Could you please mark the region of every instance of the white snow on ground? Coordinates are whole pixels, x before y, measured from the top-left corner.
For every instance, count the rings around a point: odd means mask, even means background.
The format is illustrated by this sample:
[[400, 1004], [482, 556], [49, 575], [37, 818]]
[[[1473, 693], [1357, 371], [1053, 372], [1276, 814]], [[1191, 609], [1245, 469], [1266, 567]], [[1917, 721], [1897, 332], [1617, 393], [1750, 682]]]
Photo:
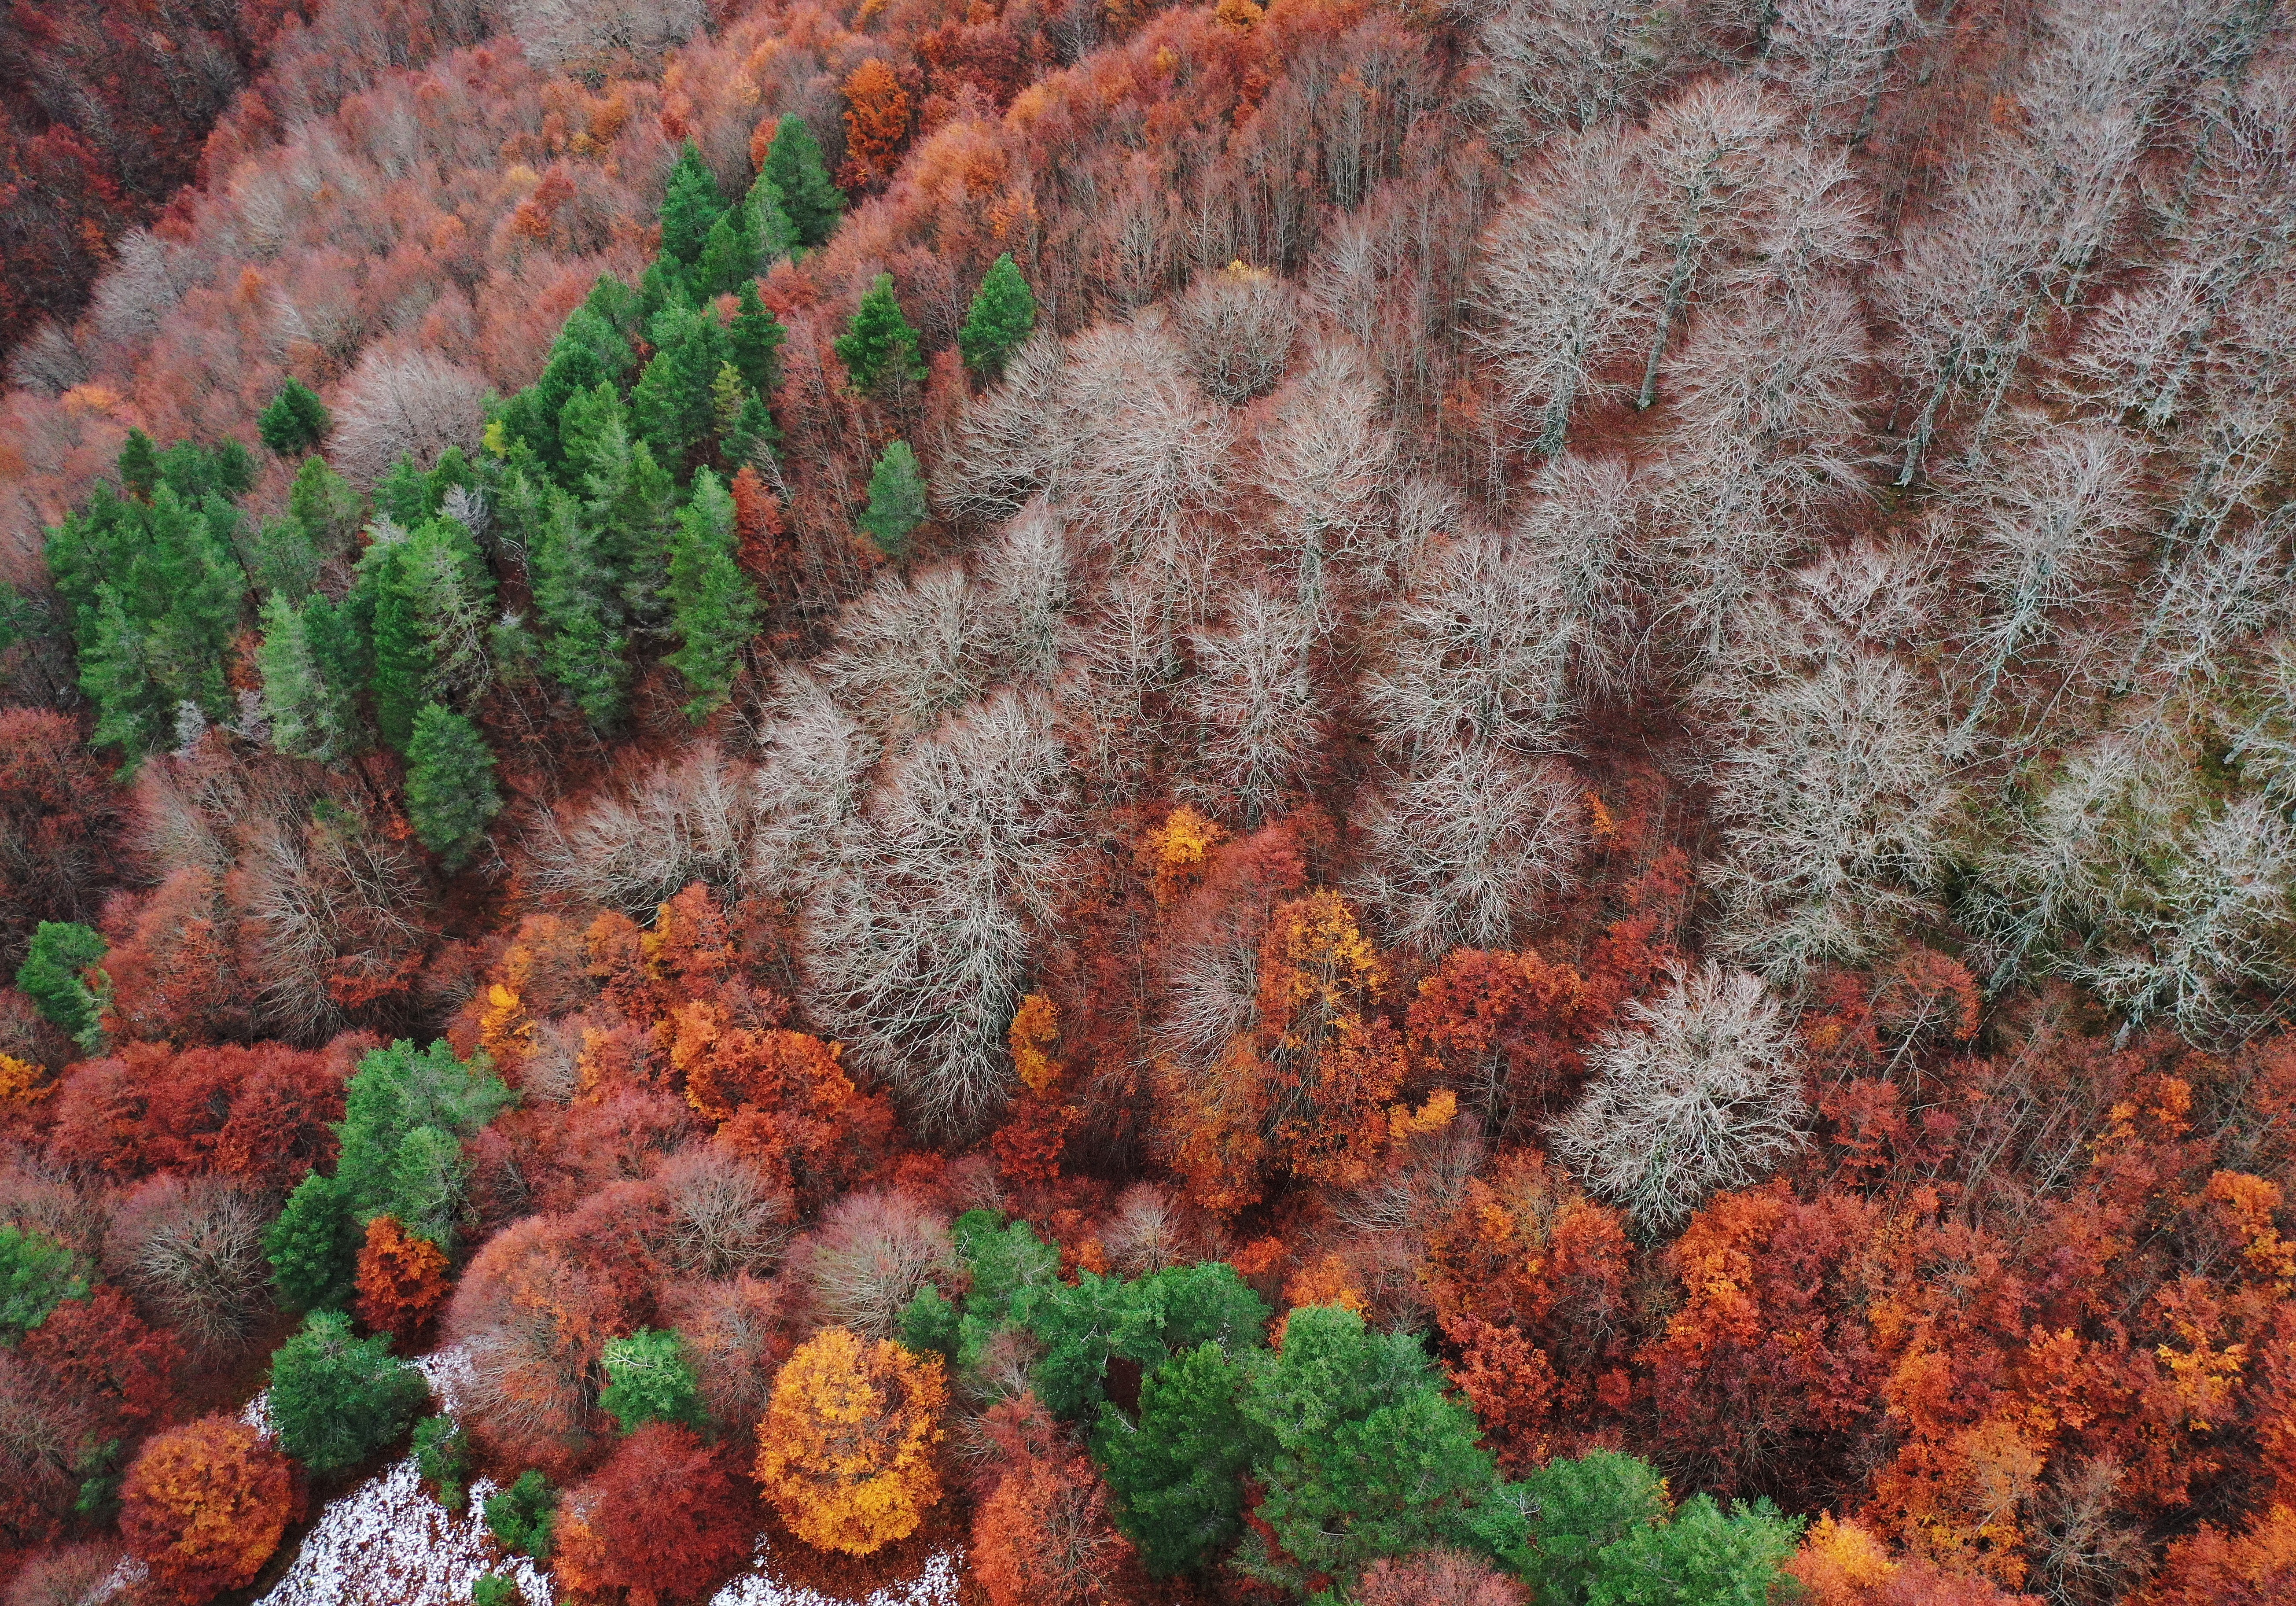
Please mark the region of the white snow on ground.
[[[472, 1584], [488, 1571], [514, 1570], [529, 1606], [554, 1606], [549, 1579], [522, 1556], [497, 1564], [480, 1512], [494, 1485], [483, 1479], [473, 1485], [464, 1515], [450, 1513], [423, 1487], [411, 1455], [330, 1503], [307, 1534], [290, 1569], [257, 1606], [467, 1606]], [[830, 1596], [774, 1578], [762, 1540], [750, 1570], [730, 1581], [714, 1595], [709, 1606], [839, 1606]], [[952, 1551], [931, 1556], [915, 1579], [873, 1593], [864, 1606], [956, 1606], [960, 1558]], [[468, 1364], [458, 1347], [416, 1359], [443, 1409], [453, 1411]], [[242, 1413], [242, 1420], [269, 1431], [266, 1396], [258, 1394]]]
[[[479, 1508], [493, 1487], [483, 1482], [472, 1487], [469, 1511], [458, 1519], [422, 1489], [414, 1459], [410, 1456], [329, 1504], [306, 1536], [288, 1572], [261, 1600], [267, 1606], [463, 1606], [478, 1577], [495, 1569]], [[525, 1558], [516, 1558], [514, 1570], [529, 1606], [549, 1606], [554, 1599], [547, 1582]]]

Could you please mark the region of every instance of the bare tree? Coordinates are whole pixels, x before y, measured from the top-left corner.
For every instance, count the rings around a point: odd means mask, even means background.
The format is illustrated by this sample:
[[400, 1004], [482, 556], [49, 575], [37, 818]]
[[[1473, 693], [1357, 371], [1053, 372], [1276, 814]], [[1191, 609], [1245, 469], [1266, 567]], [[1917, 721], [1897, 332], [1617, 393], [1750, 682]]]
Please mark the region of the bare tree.
[[1041, 331], [1008, 359], [999, 383], [966, 406], [932, 478], [932, 494], [944, 512], [957, 520], [995, 523], [1015, 514], [1029, 498], [1056, 483], [1074, 442], [1066, 425], [1065, 402], [1070, 359], [1067, 346], [1047, 331]]
[[601, 76], [613, 70], [651, 66], [702, 27], [709, 12], [703, 0], [508, 0], [506, 20], [536, 65], [546, 70], [566, 70], [578, 74]]
[[1700, 314], [1674, 363], [1677, 418], [1672, 446], [1752, 481], [1764, 503], [1786, 510], [1862, 488], [1867, 444], [1856, 413], [1869, 349], [1855, 296], [1838, 285], [1822, 283], [1790, 299], [1761, 299], [1731, 310]]
[[1540, 129], [1586, 128], [1638, 110], [1677, 59], [1665, 46], [1665, 19], [1654, 14], [1660, 8], [1638, 0], [1500, 0], [1464, 8], [1482, 13], [1478, 31], [1488, 73], [1481, 90], [1490, 124], [1509, 142], [1529, 140]]
[[750, 766], [726, 758], [714, 743], [705, 742], [677, 759], [657, 763], [636, 783], [539, 820], [530, 842], [532, 878], [536, 889], [579, 905], [603, 905], [640, 917], [686, 886], [701, 881], [727, 897], [741, 886], [749, 850]]
[[1078, 598], [1066, 532], [1062, 520], [1039, 497], [1028, 504], [976, 557], [976, 589], [982, 594], [975, 630], [980, 655], [1002, 678], [1048, 686], [1058, 672], [1064, 619]]
[[1724, 848], [1711, 875], [1725, 908], [1717, 946], [1775, 980], [1792, 982], [1824, 960], [1859, 961], [1882, 949], [1894, 935], [1894, 922], [1923, 909], [1944, 852], [1939, 832], [1951, 800], [1940, 766], [1945, 737], [1941, 699], [1893, 658], [1844, 643], [1806, 668], [1794, 668], [1742, 695], [1724, 716], [1722, 750], [1713, 766], [1714, 815]]
[[1071, 615], [1063, 622], [1063, 668], [1054, 692], [1063, 734], [1078, 755], [1080, 772], [1095, 788], [1103, 806], [1128, 800], [1144, 783], [1159, 757], [1164, 735], [1160, 692], [1177, 679], [1179, 668], [1177, 639], [1167, 602], [1150, 581], [1127, 574], [1102, 591], [1097, 609], [1088, 615]]
[[1739, 242], [1765, 197], [1763, 149], [1777, 130], [1777, 114], [1753, 85], [1742, 78], [1701, 78], [1654, 112], [1637, 147], [1637, 159], [1647, 177], [1647, 198], [1652, 209], [1652, 246], [1659, 257], [1654, 311], [1636, 406], [1646, 410], [1656, 397], [1661, 356], [1714, 259]]
[[1275, 392], [1259, 437], [1254, 479], [1274, 506], [1267, 538], [1279, 570], [1290, 579], [1304, 610], [1324, 629], [1335, 623], [1342, 602], [1365, 586], [1376, 586], [1390, 569], [1390, 520], [1386, 494], [1395, 443], [1382, 418], [1379, 394], [1359, 352], [1338, 342], [1316, 342], [1300, 373]]
[[488, 387], [480, 374], [426, 351], [380, 344], [370, 347], [336, 398], [332, 454], [335, 464], [356, 486], [371, 487], [402, 455], [427, 466], [451, 446], [476, 450], [484, 423], [482, 402]]
[[[1533, 752], [1555, 750], [1576, 708], [1574, 670], [1590, 620], [1572, 611], [1549, 564], [1568, 561], [1562, 538], [1526, 552], [1495, 534], [1471, 527], [1431, 558], [1385, 622], [1384, 650], [1365, 681], [1363, 695], [1383, 745], [1400, 758], [1425, 751], [1447, 752], [1463, 743]], [[1590, 545], [1576, 553], [1600, 565]]]
[[1550, 457], [1562, 450], [1573, 407], [1599, 391], [1603, 366], [1647, 332], [1653, 273], [1648, 258], [1646, 179], [1629, 140], [1611, 127], [1598, 127], [1559, 139], [1484, 235], [1476, 302], [1486, 322], [1480, 336], [1494, 355], [1509, 403], [1536, 428], [1536, 449]]
[[817, 1314], [824, 1321], [878, 1340], [897, 1337], [899, 1314], [932, 1277], [953, 1262], [954, 1249], [946, 1219], [898, 1192], [875, 1191], [848, 1195], [832, 1207], [807, 1247], [803, 1264]]
[[1586, 840], [1585, 793], [1559, 758], [1532, 758], [1474, 742], [1420, 753], [1406, 769], [1365, 796], [1353, 815], [1365, 850], [1348, 891], [1374, 913], [1392, 942], [1431, 959], [1454, 946], [1506, 947], [1535, 919], [1541, 903], [1571, 886]]
[[2119, 542], [2140, 510], [2136, 493], [2136, 466], [2127, 445], [2114, 431], [2102, 427], [2043, 429], [2036, 421], [2033, 443], [1974, 488], [1972, 520], [1979, 559], [1977, 578], [1991, 606], [1970, 643], [1977, 667], [1976, 686], [1958, 735], [1966, 741], [1988, 714], [2002, 676], [2019, 655], [2050, 637], [2058, 610], [2087, 599], [2120, 555]]
[[1781, 85], [1790, 102], [1802, 111], [1805, 139], [1838, 126], [1853, 108], [1857, 115], [1849, 133], [1854, 143], [1863, 138], [1898, 52], [1923, 31], [1915, 0], [1779, 0], [1770, 36], [1771, 50], [1761, 65], [1765, 75]]
[[836, 626], [837, 646], [811, 664], [814, 677], [889, 745], [898, 748], [980, 694], [988, 681], [988, 613], [980, 592], [959, 564], [943, 563], [911, 576], [888, 571], [840, 612]]
[[713, 1146], [694, 1145], [680, 1151], [662, 1165], [652, 1180], [662, 1189], [668, 1224], [663, 1244], [671, 1265], [683, 1274], [715, 1278], [770, 1271], [794, 1229], [794, 1203], [786, 1189], [774, 1186], [747, 1160]]
[[1202, 742], [1186, 789], [1210, 807], [1236, 815], [1254, 828], [1309, 780], [1323, 758], [1324, 717], [1310, 662], [1314, 627], [1298, 606], [1256, 587], [1234, 599], [1225, 627], [1190, 637], [1201, 673], [1184, 688], [1192, 713], [1203, 729]]
[[894, 761], [841, 864], [816, 885], [807, 908], [812, 939], [804, 956], [808, 1002], [818, 1019], [853, 1046], [855, 1063], [890, 1082], [921, 1129], [941, 1135], [974, 1134], [1005, 1104], [1014, 1080], [1004, 1034], [1020, 1004], [1031, 940], [1058, 897], [1068, 768], [1043, 704], [1005, 691], [955, 717]]
[[1289, 363], [1299, 323], [1291, 290], [1272, 273], [1235, 262], [1225, 268], [1201, 273], [1185, 296], [1175, 305], [1174, 314], [1193, 375], [1207, 394], [1230, 407], [1271, 390]]
[[266, 1308], [270, 1268], [264, 1256], [263, 1232], [271, 1213], [257, 1197], [220, 1179], [165, 1175], [145, 1180], [123, 1201], [104, 1249], [107, 1266], [133, 1290], [148, 1309], [199, 1348], [210, 1353], [231, 1351], [250, 1338]]
[[845, 861], [861, 831], [872, 769], [878, 760], [881, 745], [803, 669], [789, 669], [777, 678], [758, 739], [764, 756], [752, 781], [751, 859], [745, 884], [748, 890], [803, 902]]
[[260, 1014], [276, 1031], [305, 1041], [324, 1037], [346, 1023], [342, 997], [400, 987], [430, 937], [416, 917], [423, 890], [419, 867], [404, 845], [389, 838], [359, 813], [339, 807], [328, 817], [306, 823], [267, 812], [248, 821], [238, 836], [241, 857], [231, 886], [252, 940], [252, 968], [264, 980], [256, 1003]]
[[1143, 1277], [1183, 1263], [1188, 1258], [1180, 1231], [1177, 1214], [1165, 1189], [1151, 1181], [1131, 1184], [1118, 1199], [1112, 1214], [1100, 1225], [1097, 1235], [1113, 1266], [1128, 1277]]
[[1592, 1191], [1626, 1208], [1644, 1230], [1655, 1233], [1677, 1226], [1716, 1190], [1745, 1186], [1759, 1180], [1800, 1146], [1804, 1103], [1790, 1032], [1755, 975], [1709, 965], [1677, 976], [1655, 1002], [1631, 1001], [1624, 1008], [1625, 1020], [1599, 1040], [1587, 1055], [1595, 1075], [1578, 1107], [1548, 1130], [1554, 1152]]

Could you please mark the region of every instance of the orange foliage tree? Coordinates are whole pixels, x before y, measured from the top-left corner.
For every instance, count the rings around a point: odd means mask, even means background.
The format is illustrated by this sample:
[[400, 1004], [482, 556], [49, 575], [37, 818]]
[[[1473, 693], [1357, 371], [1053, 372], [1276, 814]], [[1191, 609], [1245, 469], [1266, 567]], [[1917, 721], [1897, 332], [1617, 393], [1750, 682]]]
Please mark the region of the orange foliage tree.
[[439, 1246], [411, 1234], [391, 1216], [381, 1214], [370, 1222], [357, 1263], [356, 1315], [371, 1332], [391, 1333], [401, 1349], [414, 1350], [449, 1291], [445, 1277], [447, 1258]]
[[845, 79], [841, 91], [846, 101], [847, 160], [839, 176], [841, 185], [850, 190], [873, 189], [890, 176], [908, 131], [910, 114], [908, 98], [893, 70], [880, 58], [870, 57], [855, 69]]
[[291, 1462], [265, 1443], [255, 1428], [229, 1417], [216, 1414], [151, 1438], [129, 1468], [120, 1487], [120, 1535], [133, 1554], [146, 1564], [154, 1585], [189, 1603], [249, 1584], [275, 1552], [286, 1527], [300, 1512], [300, 1492]]
[[767, 1497], [798, 1536], [817, 1548], [863, 1556], [914, 1534], [942, 1493], [933, 1450], [943, 1436], [939, 1419], [947, 1397], [939, 1357], [918, 1357], [889, 1340], [867, 1343], [848, 1329], [832, 1326], [795, 1350], [776, 1378], [770, 1406], [758, 1430], [759, 1448], [754, 1472]]
[[972, 1569], [994, 1606], [1083, 1606], [1116, 1598], [1116, 1582], [1131, 1561], [1131, 1546], [1113, 1528], [1108, 1487], [1086, 1460], [1057, 1454], [1027, 1461], [1009, 1470], [975, 1511], [972, 1532]]

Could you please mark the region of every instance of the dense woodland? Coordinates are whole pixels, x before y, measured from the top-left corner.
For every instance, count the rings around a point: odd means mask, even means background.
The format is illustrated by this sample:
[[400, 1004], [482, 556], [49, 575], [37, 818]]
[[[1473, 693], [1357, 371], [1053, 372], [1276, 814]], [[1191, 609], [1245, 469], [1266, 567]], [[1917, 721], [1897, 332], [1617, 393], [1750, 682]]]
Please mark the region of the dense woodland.
[[2276, 0], [1238, 0], [1160, 9], [1131, 0], [18, 2], [0, 35], [0, 1580], [10, 1605], [258, 1599], [324, 1504], [406, 1456], [446, 1509], [481, 1513], [500, 1561], [471, 1598], [676, 1606], [751, 1565], [854, 1597], [952, 1551], [988, 1606], [1319, 1601], [1329, 1606], [2195, 1606], [2296, 1599], [2296, 27]]

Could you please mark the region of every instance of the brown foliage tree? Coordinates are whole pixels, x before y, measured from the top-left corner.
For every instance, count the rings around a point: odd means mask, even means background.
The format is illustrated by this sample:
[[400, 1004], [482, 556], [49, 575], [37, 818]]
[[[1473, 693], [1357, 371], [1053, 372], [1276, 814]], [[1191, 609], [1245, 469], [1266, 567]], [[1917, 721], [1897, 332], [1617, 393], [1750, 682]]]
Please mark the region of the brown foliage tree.
[[46, 709], [18, 707], [0, 709], [0, 964], [12, 972], [35, 925], [41, 921], [86, 921], [95, 913], [102, 889], [117, 876], [117, 840], [122, 815], [118, 795], [70, 719]]
[[994, 1490], [975, 1510], [972, 1533], [973, 1572], [996, 1606], [1083, 1606], [1120, 1598], [1119, 1582], [1131, 1559], [1131, 1546], [1113, 1528], [1107, 1487], [1087, 1462], [1072, 1455], [1059, 1454], [1024, 1462], [1007, 1470]]
[[838, 176], [841, 186], [855, 192], [875, 189], [890, 177], [908, 132], [909, 100], [892, 68], [874, 55], [860, 63], [845, 79], [841, 91], [846, 102], [847, 157]]

